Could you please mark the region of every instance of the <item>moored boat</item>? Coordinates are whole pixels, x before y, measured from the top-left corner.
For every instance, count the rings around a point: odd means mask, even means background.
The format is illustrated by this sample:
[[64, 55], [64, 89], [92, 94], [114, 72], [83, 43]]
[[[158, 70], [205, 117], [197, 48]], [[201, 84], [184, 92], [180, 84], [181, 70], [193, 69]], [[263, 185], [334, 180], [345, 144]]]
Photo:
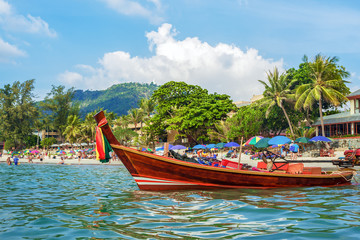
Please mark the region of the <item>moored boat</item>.
[[315, 173], [297, 174], [282, 172], [254, 171], [247, 169], [240, 169], [217, 167], [183, 161], [168, 157], [160, 156], [154, 154], [141, 151], [121, 145], [113, 134], [107, 122], [103, 112], [102, 111], [95, 115], [95, 119], [102, 132], [114, 151], [132, 176], [141, 190], [157, 191], [170, 190], [209, 189], [251, 188], [268, 188], [291, 187], [326, 186], [331, 186], [351, 184], [351, 182], [354, 172], [350, 170], [346, 171], [340, 171]]

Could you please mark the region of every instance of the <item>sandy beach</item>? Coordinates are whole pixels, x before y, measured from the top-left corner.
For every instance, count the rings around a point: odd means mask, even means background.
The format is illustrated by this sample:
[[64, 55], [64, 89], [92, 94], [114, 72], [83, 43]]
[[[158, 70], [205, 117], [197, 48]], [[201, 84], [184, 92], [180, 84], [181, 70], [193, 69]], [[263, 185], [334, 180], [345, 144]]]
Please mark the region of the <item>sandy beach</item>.
[[[122, 162], [118, 160], [114, 161], [110, 161], [110, 163], [102, 163], [95, 159], [81, 159], [80, 162], [76, 159], [65, 159], [64, 162], [65, 165], [122, 165]], [[334, 160], [339, 157], [343, 157], [343, 151], [335, 151], [335, 157], [310, 157], [308, 156], [298, 157], [298, 160], [311, 160], [315, 161], [320, 160]], [[335, 170], [339, 167], [334, 165], [330, 162], [326, 163], [320, 163], [316, 162], [312, 163], [307, 161], [304, 165], [306, 167], [321, 167], [325, 170]], [[58, 155], [55, 159], [46, 157], [41, 161], [38, 159], [33, 159], [33, 163], [29, 164], [58, 164], [60, 162], [60, 158]], [[256, 167], [258, 162], [263, 160], [254, 160], [250, 159], [250, 155], [242, 154], [241, 159], [241, 163], [250, 165]], [[20, 164], [28, 164], [28, 158], [20, 158], [19, 161]], [[5, 154], [0, 158], [0, 162], [6, 163], [6, 158], [10, 156]], [[234, 162], [238, 162], [238, 158], [232, 158], [230, 159], [226, 158]], [[290, 154], [285, 158], [290, 160]], [[354, 169], [360, 170], [359, 165]], [[221, 153], [220, 155], [219, 160], [221, 157]]]
[[[76, 159], [65, 159], [64, 162], [65, 165], [105, 165], [103, 164], [112, 165], [122, 165], [121, 161], [117, 160], [118, 161], [112, 161], [109, 163], [102, 163], [99, 161], [95, 159], [81, 159], [80, 162]], [[32, 159], [33, 163], [29, 163], [32, 164], [58, 164], [60, 161], [60, 157], [56, 157], [55, 159], [46, 157], [41, 161], [38, 159]], [[27, 158], [19, 158], [19, 163], [22, 164], [29, 164]], [[8, 155], [4, 155], [0, 158], [0, 162], [6, 162], [6, 159], [10, 156]]]

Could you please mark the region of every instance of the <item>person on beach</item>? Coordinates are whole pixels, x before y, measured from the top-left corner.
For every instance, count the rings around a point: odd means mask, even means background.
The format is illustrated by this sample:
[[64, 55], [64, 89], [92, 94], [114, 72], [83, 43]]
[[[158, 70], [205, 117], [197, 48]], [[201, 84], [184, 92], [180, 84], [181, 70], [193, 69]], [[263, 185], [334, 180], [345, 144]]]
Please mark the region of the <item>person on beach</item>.
[[294, 142], [293, 140], [292, 143], [290, 145], [291, 156], [291, 160], [297, 160], [297, 158], [299, 150], [299, 146], [295, 143]]
[[80, 165], [80, 161], [82, 156], [82, 152], [79, 150], [77, 154], [78, 158], [78, 162]]
[[64, 164], [64, 158], [62, 156], [60, 162], [57, 163], [59, 164]]
[[287, 156], [287, 152], [284, 145], [282, 147], [281, 145], [280, 153], [281, 157], [285, 158]]
[[33, 157], [31, 153], [28, 157], [28, 163], [33, 163], [32, 159]]
[[11, 165], [12, 163], [10, 157], [8, 157], [6, 161], [8, 165]]
[[16, 155], [13, 160], [14, 161], [14, 165], [18, 165], [18, 163], [19, 159]]

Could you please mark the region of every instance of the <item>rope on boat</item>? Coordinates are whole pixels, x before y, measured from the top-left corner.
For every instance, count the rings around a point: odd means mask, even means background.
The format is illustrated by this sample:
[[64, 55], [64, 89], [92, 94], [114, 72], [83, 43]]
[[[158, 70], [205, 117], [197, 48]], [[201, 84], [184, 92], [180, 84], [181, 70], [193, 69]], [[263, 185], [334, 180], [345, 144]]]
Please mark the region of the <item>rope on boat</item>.
[[353, 180], [354, 179], [356, 183], [358, 183], [356, 179], [353, 177], [358, 173], [355, 171], [353, 171], [353, 174], [351, 178], [349, 179], [348, 179], [344, 176], [342, 171], [335, 171], [331, 173], [331, 175], [333, 174], [337, 174], [343, 177], [345, 180], [349, 182]]

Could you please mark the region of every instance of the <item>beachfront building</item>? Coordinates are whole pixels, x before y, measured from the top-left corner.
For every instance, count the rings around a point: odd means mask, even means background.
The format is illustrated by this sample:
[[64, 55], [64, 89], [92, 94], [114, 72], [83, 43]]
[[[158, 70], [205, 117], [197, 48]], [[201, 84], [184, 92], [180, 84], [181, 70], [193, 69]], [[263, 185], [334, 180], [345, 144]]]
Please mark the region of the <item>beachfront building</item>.
[[[347, 96], [350, 102], [350, 111], [348, 111], [323, 117], [325, 134], [324, 136], [328, 137], [350, 135], [360, 135], [360, 89]], [[316, 129], [316, 136], [321, 135], [321, 123], [319, 118], [313, 125]]]

